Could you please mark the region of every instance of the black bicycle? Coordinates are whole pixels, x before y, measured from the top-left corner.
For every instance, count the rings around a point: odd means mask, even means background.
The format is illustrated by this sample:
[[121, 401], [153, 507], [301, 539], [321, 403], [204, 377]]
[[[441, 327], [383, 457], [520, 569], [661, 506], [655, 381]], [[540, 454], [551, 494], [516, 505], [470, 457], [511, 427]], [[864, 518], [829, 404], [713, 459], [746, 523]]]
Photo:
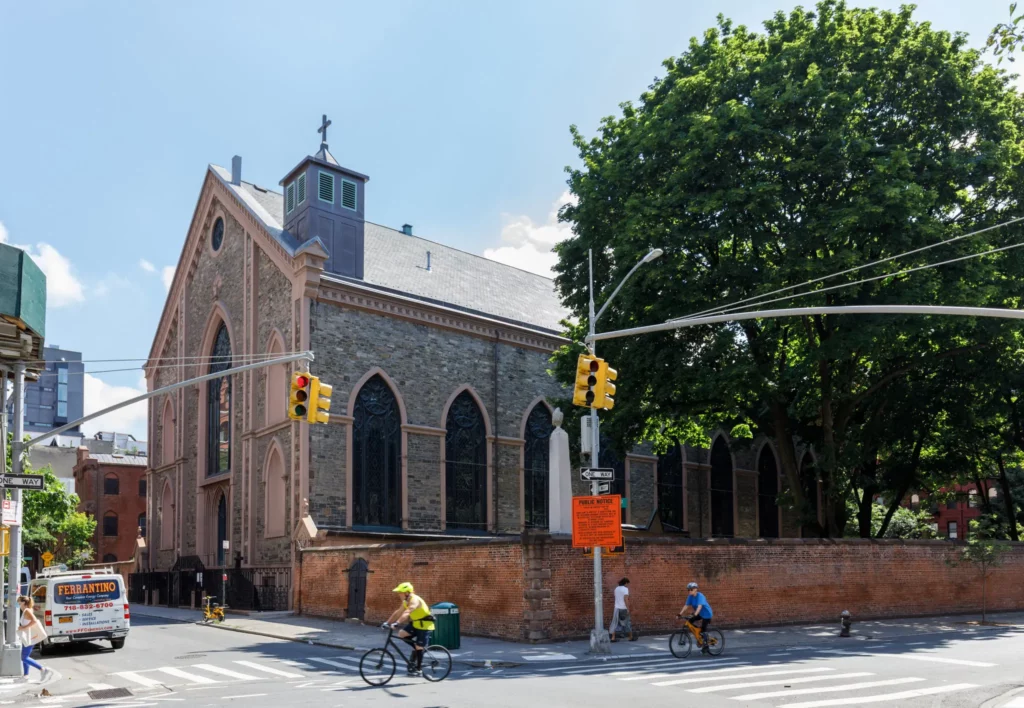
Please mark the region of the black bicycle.
[[[360, 674], [364, 681], [373, 686], [383, 686], [393, 678], [396, 670], [396, 659], [389, 649], [393, 649], [409, 666], [414, 656], [413, 650], [407, 657], [394, 639], [394, 628], [387, 625], [387, 636], [383, 648], [369, 650], [362, 656], [359, 666]], [[425, 648], [421, 668], [423, 677], [432, 682], [439, 682], [448, 676], [452, 667], [451, 655], [445, 647], [438, 645], [431, 645]], [[412, 650], [411, 641], [403, 639]]]

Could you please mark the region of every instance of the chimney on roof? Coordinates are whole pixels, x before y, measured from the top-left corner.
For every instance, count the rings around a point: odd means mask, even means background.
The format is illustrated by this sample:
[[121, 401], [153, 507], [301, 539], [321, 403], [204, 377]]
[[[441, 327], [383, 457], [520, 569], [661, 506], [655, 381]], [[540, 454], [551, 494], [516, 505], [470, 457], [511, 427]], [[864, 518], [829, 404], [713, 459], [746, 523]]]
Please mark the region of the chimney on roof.
[[410, 224], [404, 224], [402, 227], [403, 234], [411, 236], [413, 233], [413, 226]]
[[234, 185], [240, 185], [241, 183], [242, 157], [236, 155], [232, 157], [231, 183]]

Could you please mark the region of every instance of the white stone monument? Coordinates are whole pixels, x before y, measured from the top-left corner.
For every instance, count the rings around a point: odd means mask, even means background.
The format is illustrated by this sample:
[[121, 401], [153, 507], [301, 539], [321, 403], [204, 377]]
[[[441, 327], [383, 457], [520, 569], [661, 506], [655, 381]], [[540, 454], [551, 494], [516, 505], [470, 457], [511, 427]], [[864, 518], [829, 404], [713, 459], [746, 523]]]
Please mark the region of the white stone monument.
[[553, 534], [572, 534], [571, 510], [572, 500], [570, 459], [569, 454], [569, 438], [567, 432], [562, 429], [563, 415], [560, 409], [554, 409], [552, 420], [555, 427], [550, 436], [549, 443], [549, 531]]

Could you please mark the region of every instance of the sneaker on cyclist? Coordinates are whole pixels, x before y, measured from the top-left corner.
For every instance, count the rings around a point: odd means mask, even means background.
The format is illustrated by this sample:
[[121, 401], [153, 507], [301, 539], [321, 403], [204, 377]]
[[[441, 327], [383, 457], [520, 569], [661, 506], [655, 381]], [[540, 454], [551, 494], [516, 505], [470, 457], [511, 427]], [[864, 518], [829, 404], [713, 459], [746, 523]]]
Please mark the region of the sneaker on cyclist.
[[411, 677], [417, 677], [422, 675], [422, 671], [412, 666], [407, 667], [407, 675]]

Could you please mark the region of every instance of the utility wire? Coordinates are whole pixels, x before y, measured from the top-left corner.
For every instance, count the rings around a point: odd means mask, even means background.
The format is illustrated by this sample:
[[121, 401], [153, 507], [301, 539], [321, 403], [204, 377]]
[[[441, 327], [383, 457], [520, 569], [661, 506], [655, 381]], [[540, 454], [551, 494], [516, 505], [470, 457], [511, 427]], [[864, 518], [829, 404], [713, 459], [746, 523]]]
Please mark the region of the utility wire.
[[[912, 255], [990, 231], [1008, 226], [1023, 221], [1024, 217], [1018, 217], [1008, 221], [971, 232], [899, 254], [880, 259], [798, 284], [785, 287], [759, 295], [753, 296], [677, 319], [688, 319], [723, 312], [735, 311], [735, 306], [750, 302], [762, 298], [803, 287], [868, 268], [907, 256]], [[784, 298], [766, 301], [774, 302]], [[813, 292], [822, 292], [825, 290], [818, 290]], [[861, 282], [870, 282], [866, 280]]]
[[[167, 357], [157, 357], [151, 358], [147, 357], [112, 359], [88, 359], [63, 361], [59, 360], [31, 360], [24, 362], [28, 364], [71, 363], [119, 363], [139, 361], [143, 362], [150, 361], [156, 362], [165, 361], [174, 361], [183, 362], [188, 361], [221, 360], [226, 358], [222, 355], [204, 355], [202, 356]], [[303, 351], [292, 351], [290, 352], [258, 353], [241, 354], [231, 355], [232, 359], [242, 360], [280, 357], [303, 353]]]
[[[1024, 246], [1024, 242], [992, 249], [982, 252], [935, 263], [919, 266], [847, 283], [841, 284], [806, 292], [783, 296], [767, 300], [760, 300], [744, 307], [735, 307], [715, 311], [714, 314], [727, 314], [739, 311], [749, 311], [747, 307], [755, 307], [780, 301], [794, 299], [811, 295], [815, 295], [839, 289], [853, 286], [933, 268], [1000, 252], [1006, 251]], [[698, 315], [694, 315], [685, 317], [672, 319], [668, 321], [681, 321], [693, 319]]]

